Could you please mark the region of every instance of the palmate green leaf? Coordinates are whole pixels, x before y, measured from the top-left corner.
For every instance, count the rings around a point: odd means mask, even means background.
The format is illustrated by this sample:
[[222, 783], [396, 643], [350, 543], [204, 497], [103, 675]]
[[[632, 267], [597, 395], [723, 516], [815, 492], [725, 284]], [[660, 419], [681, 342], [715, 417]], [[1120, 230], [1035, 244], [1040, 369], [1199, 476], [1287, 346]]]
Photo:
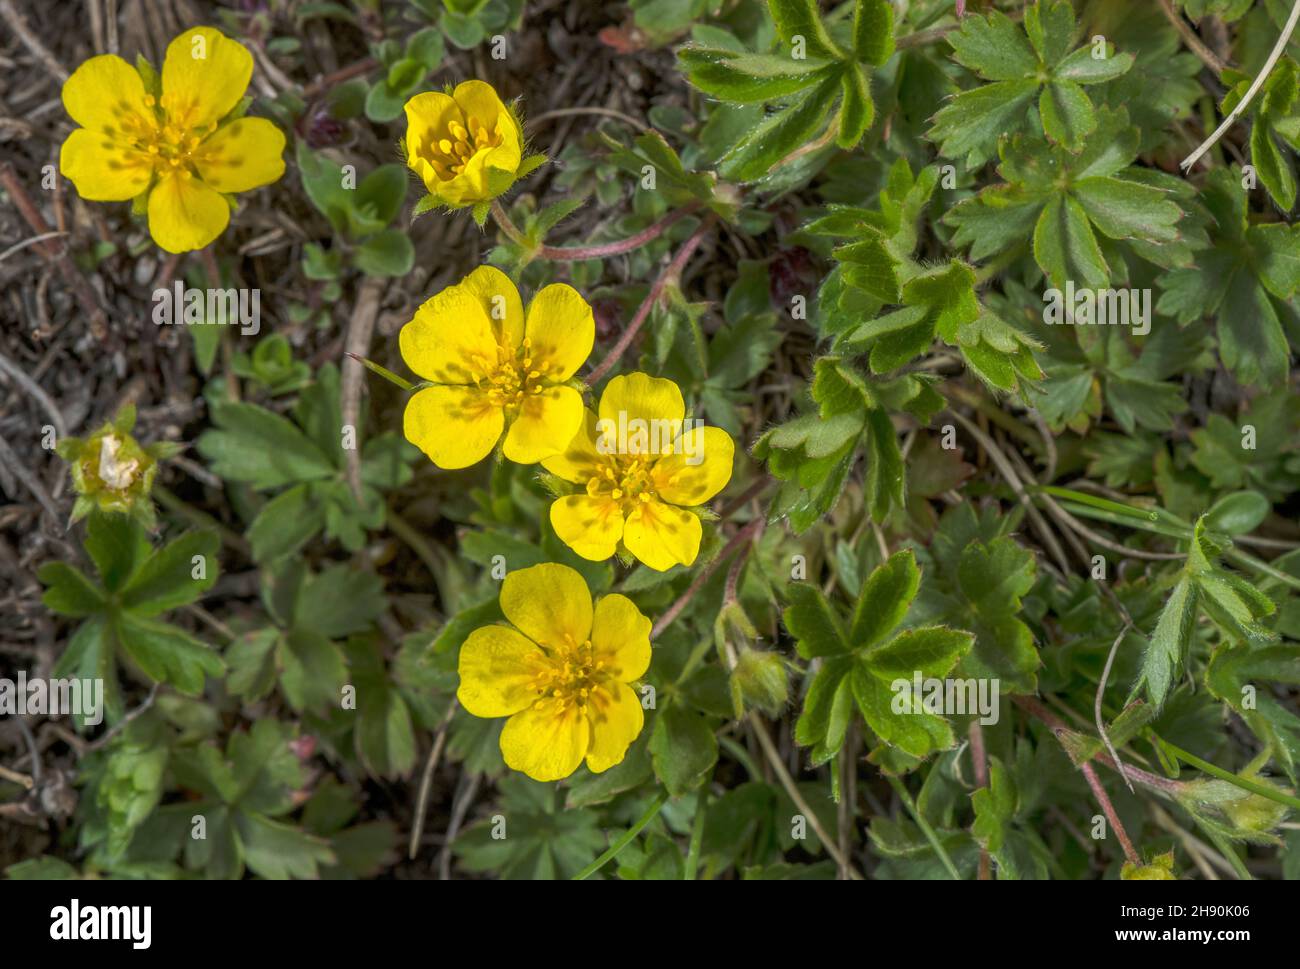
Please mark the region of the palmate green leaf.
[[1103, 83], [1125, 74], [1133, 65], [1132, 54], [1115, 52], [1112, 45], [1107, 45], [1104, 57], [1096, 57], [1090, 44], [1073, 51], [1076, 18], [1069, 3], [1064, 0], [1039, 0], [1026, 9], [1022, 28], [997, 10], [984, 17], [964, 16], [961, 29], [948, 35], [956, 60], [989, 82], [957, 95], [937, 113], [928, 137], [939, 142], [943, 156], [964, 158], [968, 168], [980, 167], [992, 157], [1000, 136], [1034, 130], [1030, 108], [1036, 101], [1039, 121], [1048, 140], [1072, 152], [1081, 151], [1098, 125], [1097, 112], [1082, 86]]
[[943, 220], [956, 228], [953, 245], [970, 245], [970, 257], [977, 261], [1002, 252], [1023, 240], [1025, 232], [1031, 225], [1035, 260], [1056, 289], [1064, 289], [1068, 280], [1081, 287], [1104, 288], [1113, 274], [1097, 236], [1143, 246], [1135, 251], [1147, 258], [1154, 258], [1152, 248], [1177, 247], [1182, 239], [1177, 223], [1185, 216], [1172, 189], [1132, 177], [1125, 169], [1137, 154], [1138, 134], [1124, 111], [1105, 108], [1097, 110], [1097, 126], [1079, 155], [1020, 134], [1005, 141], [1000, 148], [1001, 173], [1007, 182], [989, 187], [955, 207]]
[[1175, 269], [1158, 279], [1162, 291], [1156, 309], [1186, 323], [1207, 316], [1214, 318], [1222, 362], [1239, 382], [1250, 385], [1267, 386], [1279, 383], [1285, 375], [1289, 354], [1288, 339], [1283, 327], [1284, 315], [1294, 311], [1287, 305], [1300, 286], [1300, 228], [1282, 223], [1254, 224], [1248, 220], [1247, 194], [1241, 187], [1241, 170], [1237, 168], [1211, 171], [1202, 195], [1217, 224], [1211, 235], [1214, 247], [1195, 268]]
[[488, 819], [468, 827], [457, 837], [453, 849], [461, 865], [470, 872], [493, 872], [500, 878], [550, 880], [574, 876], [607, 847], [607, 839], [599, 827], [597, 813], [581, 809], [563, 810], [560, 792], [556, 785], [545, 785], [513, 773], [498, 783], [506, 826], [505, 837], [501, 837], [496, 819]]
[[[1274, 503], [1283, 501], [1288, 494], [1300, 487], [1300, 469], [1293, 458], [1300, 447], [1300, 398], [1284, 386], [1256, 397], [1236, 419], [1231, 420], [1220, 414], [1210, 414], [1204, 427], [1193, 430], [1191, 460], [1196, 470], [1205, 475], [1215, 490], [1250, 488], [1260, 490]], [[1243, 446], [1245, 428], [1253, 428], [1256, 447], [1251, 450]]]
[[899, 710], [899, 688], [910, 698], [912, 677], [944, 677], [971, 648], [974, 637], [964, 631], [936, 625], [906, 630], [891, 636], [906, 614], [920, 586], [920, 574], [911, 549], [899, 551], [875, 569], [866, 580], [856, 601], [850, 631], [846, 635], [844, 621], [816, 585], [800, 583], [790, 585], [791, 604], [784, 616], [788, 630], [796, 639], [801, 656], [825, 658], [811, 685], [796, 727], [796, 742], [812, 748], [811, 759], [815, 765], [835, 757], [843, 743], [855, 704], [869, 727], [885, 743], [917, 758], [953, 745], [952, 730], [941, 716], [921, 705], [919, 697], [905, 709]]
[[[106, 716], [112, 723], [122, 715], [120, 686], [115, 667], [117, 649], [151, 680], [172, 684], [180, 691], [195, 696], [204, 688], [205, 676], [219, 676], [226, 670], [219, 656], [203, 643], [178, 628], [154, 617], [196, 600], [216, 582], [219, 574], [217, 535], [209, 532], [187, 532], [157, 551], [151, 549], [144, 527], [131, 516], [94, 512], [89, 519], [85, 545], [100, 574], [101, 585], [66, 563], [48, 563], [38, 574], [47, 587], [44, 600], [51, 610], [84, 619], [56, 665], [56, 676], [75, 675], [104, 680]], [[85, 726], [85, 716], [78, 715], [78, 724]]]
[[1023, 596], [1034, 586], [1036, 570], [1033, 554], [1006, 535], [984, 542], [972, 541], [959, 552], [954, 575], [945, 576], [953, 585], [954, 601], [945, 615], [946, 620], [974, 632], [974, 647], [962, 660], [960, 671], [963, 676], [999, 679], [1003, 693], [1033, 693], [1037, 683], [1036, 671], [1041, 663], [1032, 632], [1020, 617]]

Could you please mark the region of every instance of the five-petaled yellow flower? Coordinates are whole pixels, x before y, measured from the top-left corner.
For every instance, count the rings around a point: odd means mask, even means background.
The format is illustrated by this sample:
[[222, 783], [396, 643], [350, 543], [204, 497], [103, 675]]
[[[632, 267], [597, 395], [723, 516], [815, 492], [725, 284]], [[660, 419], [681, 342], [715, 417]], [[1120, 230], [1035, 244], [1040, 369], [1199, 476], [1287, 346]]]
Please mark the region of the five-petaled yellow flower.
[[477, 79], [461, 83], [449, 94], [441, 92], [420, 93], [405, 104], [407, 123], [406, 145], [407, 165], [421, 178], [429, 192], [445, 205], [456, 208], [488, 201], [511, 187], [523, 159], [523, 136], [520, 122], [489, 84]]
[[582, 486], [583, 492], [561, 498], [551, 505], [550, 520], [558, 536], [579, 555], [598, 562], [614, 554], [620, 542], [631, 554], [651, 568], [662, 572], [677, 564], [690, 565], [697, 557], [702, 534], [700, 517], [686, 509], [701, 505], [723, 489], [731, 477], [735, 444], [725, 431], [684, 420], [684, 401], [679, 388], [670, 380], [635, 373], [611, 379], [601, 396], [598, 415], [587, 410], [584, 427], [562, 454], [541, 461], [546, 469], [564, 480]]
[[80, 126], [62, 144], [59, 170], [72, 181], [81, 197], [93, 201], [138, 200], [147, 211], [151, 236], [162, 249], [175, 253], [203, 248], [219, 236], [229, 222], [231, 205], [225, 196], [272, 183], [283, 175], [284, 134], [267, 119], [243, 117], [221, 123], [240, 103], [251, 78], [253, 64], [248, 49], [212, 28], [198, 27], [181, 34], [168, 45], [160, 78], [160, 91], [150, 92], [137, 69], [116, 55], [98, 55], [82, 63], [62, 87], [62, 101], [68, 113]]
[[597, 774], [621, 762], [645, 723], [641, 703], [629, 684], [639, 679], [649, 667], [651, 623], [628, 598], [618, 594], [605, 595], [593, 606], [589, 589], [580, 574], [567, 566], [545, 563], [507, 574], [501, 588], [500, 607], [514, 628], [498, 624], [475, 630], [464, 642], [459, 657], [459, 702], [473, 715], [487, 718], [509, 716], [499, 742], [506, 764], [539, 781], [553, 781], [569, 776], [585, 758], [588, 768]]
[[508, 277], [494, 267], [484, 266], [426, 301], [399, 333], [401, 356], [413, 371], [434, 385], [419, 390], [408, 402], [404, 417], [404, 435], [438, 466], [447, 470], [468, 467], [488, 455], [504, 432], [503, 456], [519, 464], [531, 464], [563, 451], [582, 425], [583, 406], [580, 392], [568, 383], [591, 352], [596, 331], [591, 307], [570, 285], [550, 284], [536, 294], [525, 313], [519, 293]]

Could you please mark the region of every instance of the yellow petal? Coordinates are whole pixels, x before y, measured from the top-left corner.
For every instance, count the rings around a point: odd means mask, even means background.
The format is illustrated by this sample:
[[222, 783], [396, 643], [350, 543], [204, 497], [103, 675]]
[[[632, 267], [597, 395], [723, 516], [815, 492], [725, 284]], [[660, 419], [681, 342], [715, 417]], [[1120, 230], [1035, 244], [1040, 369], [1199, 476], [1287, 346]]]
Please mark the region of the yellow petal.
[[546, 658], [537, 645], [513, 629], [498, 624], [474, 630], [466, 639], [460, 650], [458, 665], [460, 680], [457, 696], [462, 706], [474, 716], [488, 718], [512, 715], [525, 708], [538, 697], [532, 683], [546, 663]]
[[732, 473], [734, 456], [734, 442], [726, 432], [716, 427], [696, 427], [684, 434], [675, 446], [675, 453], [656, 462], [652, 472], [658, 497], [671, 504], [690, 507], [703, 504], [721, 491], [729, 481]]
[[406, 438], [425, 453], [436, 466], [446, 469], [459, 469], [475, 464], [489, 454], [499, 439], [504, 426], [504, 416], [500, 408], [493, 406], [474, 388], [435, 385], [421, 390], [408, 400], [404, 414], [403, 433]]
[[499, 600], [502, 611], [508, 620], [533, 641], [549, 648], [560, 646], [567, 648], [580, 644], [589, 638], [593, 614], [590, 592], [583, 577], [572, 568], [554, 563], [544, 563], [516, 571], [510, 571], [503, 582]]
[[203, 142], [195, 156], [195, 165], [204, 181], [219, 191], [225, 193], [243, 192], [277, 181], [284, 174], [285, 166], [282, 156], [286, 136], [271, 122], [265, 118], [245, 117], [227, 124]]
[[486, 166], [488, 151], [481, 151], [472, 156], [466, 164], [462, 172], [447, 182], [443, 182], [436, 194], [452, 205], [467, 205], [487, 200], [493, 197], [488, 185], [488, 174]]
[[149, 196], [147, 209], [150, 232], [156, 244], [166, 251], [177, 253], [204, 248], [219, 236], [229, 223], [230, 207], [224, 197], [207, 185], [183, 171], [174, 171], [159, 179]]
[[161, 102], [169, 123], [188, 131], [214, 125], [238, 104], [248, 87], [253, 68], [253, 57], [242, 44], [226, 37], [214, 28], [196, 27], [178, 36], [168, 45], [161, 74], [162, 88]]
[[681, 509], [655, 501], [642, 502], [628, 515], [624, 529], [624, 544], [634, 556], [649, 567], [658, 571], [665, 571], [677, 564], [691, 565], [697, 556], [702, 535], [702, 527], [698, 517]]
[[524, 335], [530, 342], [535, 368], [541, 370], [549, 380], [560, 382], [568, 380], [589, 357], [594, 341], [595, 327], [591, 307], [574, 288], [565, 284], [550, 284], [537, 293], [528, 307]]
[[636, 694], [624, 682], [606, 683], [592, 691], [587, 710], [591, 736], [587, 753], [587, 767], [594, 773], [600, 773], [621, 762], [624, 758], [628, 748], [641, 732], [644, 724], [644, 712]]
[[496, 131], [499, 119], [508, 113], [506, 107], [491, 85], [481, 80], [468, 80], [457, 85], [452, 94], [452, 98], [463, 113], [465, 121], [472, 130], [481, 124], [490, 131]]
[[463, 122], [463, 112], [450, 96], [441, 92], [426, 92], [416, 95], [407, 101], [404, 108], [407, 123], [406, 150], [408, 166], [420, 176], [429, 191], [433, 192], [441, 183], [430, 162], [432, 144], [439, 139], [451, 121]]
[[547, 387], [541, 393], [531, 395], [522, 402], [519, 413], [509, 427], [503, 449], [506, 458], [518, 464], [533, 464], [562, 452], [580, 430], [584, 411], [581, 395], [572, 386]]
[[[629, 453], [664, 453], [680, 433], [685, 410], [682, 392], [673, 381], [638, 372], [614, 377], [606, 386], [601, 396], [598, 413], [601, 422], [613, 422], [599, 426], [613, 429], [627, 427], [626, 444]], [[649, 445], [657, 442], [660, 446], [653, 450]]]
[[152, 120], [153, 113], [146, 103], [146, 91], [138, 72], [120, 56], [108, 54], [91, 57], [78, 66], [62, 87], [62, 101], [69, 116], [79, 125], [115, 137], [121, 135], [124, 124], [128, 127]]
[[613, 555], [624, 530], [623, 514], [619, 503], [605, 498], [595, 498], [584, 494], [563, 497], [552, 503], [550, 511], [550, 521], [558, 537], [577, 554], [591, 561], [603, 561]]
[[152, 164], [145, 155], [131, 147], [114, 141], [104, 133], [80, 127], [72, 132], [61, 147], [59, 168], [62, 174], [71, 180], [81, 198], [92, 201], [120, 201], [134, 198], [147, 189], [152, 175]]
[[561, 712], [559, 701], [547, 698], [512, 716], [507, 722], [500, 737], [500, 748], [507, 766], [541, 782], [555, 781], [568, 776], [578, 767], [588, 750], [590, 739], [590, 728], [587, 718], [576, 705], [570, 704]]
[[489, 319], [500, 345], [513, 351], [519, 347], [524, 333], [524, 312], [521, 297], [515, 285], [507, 275], [493, 266], [483, 265], [472, 272], [459, 284], [478, 299]]
[[498, 358], [498, 345], [488, 316], [475, 294], [462, 286], [451, 286], [425, 301], [399, 333], [399, 347], [404, 361], [415, 373], [428, 380], [444, 384], [467, 385], [495, 370]]
[[542, 464], [546, 470], [568, 482], [584, 484], [592, 477], [597, 475], [609, 460], [597, 450], [597, 416], [589, 409], [584, 409], [584, 418], [578, 433], [574, 435], [562, 453], [543, 459]]
[[595, 658], [606, 661], [608, 674], [623, 682], [631, 682], [641, 677], [648, 669], [651, 657], [650, 635], [652, 624], [630, 599], [620, 594], [610, 594], [600, 599], [595, 608], [591, 638]]

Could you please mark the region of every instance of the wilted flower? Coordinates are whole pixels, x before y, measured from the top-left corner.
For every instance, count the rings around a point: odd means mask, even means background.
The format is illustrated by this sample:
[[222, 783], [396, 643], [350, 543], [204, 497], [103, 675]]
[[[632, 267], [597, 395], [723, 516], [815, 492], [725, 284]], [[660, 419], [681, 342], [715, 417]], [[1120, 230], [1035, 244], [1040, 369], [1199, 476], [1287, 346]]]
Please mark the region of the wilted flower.
[[485, 265], [425, 302], [399, 333], [400, 352], [410, 369], [433, 384], [417, 392], [408, 402], [404, 417], [404, 435], [441, 468], [466, 468], [487, 456], [505, 431], [503, 455], [511, 461], [528, 465], [562, 451], [579, 429], [584, 411], [580, 392], [567, 384], [590, 354], [594, 340], [594, 323], [590, 306], [570, 285], [550, 284], [536, 294], [525, 313], [518, 290], [506, 275]]
[[93, 510], [133, 515], [147, 527], [152, 527], [155, 515], [150, 495], [152, 484], [157, 472], [157, 462], [178, 452], [179, 446], [171, 442], [158, 442], [146, 447], [139, 444], [131, 434], [136, 418], [135, 407], [128, 405], [120, 410], [117, 415], [87, 438], [66, 437], [57, 443], [56, 452], [68, 462], [77, 496], [71, 519], [75, 523]]
[[100, 55], [83, 62], [63, 85], [62, 98], [66, 111], [80, 126], [63, 142], [59, 166], [83, 198], [94, 201], [135, 200], [137, 211], [147, 212], [150, 234], [161, 248], [171, 253], [201, 249], [219, 236], [230, 221], [230, 195], [274, 182], [283, 175], [284, 134], [267, 119], [242, 117], [243, 98], [252, 74], [252, 58], [246, 48], [212, 28], [198, 27], [181, 34], [169, 44], [160, 77], [144, 61], [138, 70], [116, 55]]
[[467, 711], [482, 718], [509, 716], [499, 740], [505, 764], [541, 782], [567, 778], [585, 758], [588, 768], [597, 774], [621, 762], [645, 723], [641, 703], [629, 684], [640, 678], [649, 667], [651, 623], [628, 598], [617, 594], [603, 596], [594, 606], [583, 576], [567, 566], [545, 563], [508, 574], [501, 585], [500, 606], [511, 626], [491, 625], [472, 631], [460, 650], [458, 700]]

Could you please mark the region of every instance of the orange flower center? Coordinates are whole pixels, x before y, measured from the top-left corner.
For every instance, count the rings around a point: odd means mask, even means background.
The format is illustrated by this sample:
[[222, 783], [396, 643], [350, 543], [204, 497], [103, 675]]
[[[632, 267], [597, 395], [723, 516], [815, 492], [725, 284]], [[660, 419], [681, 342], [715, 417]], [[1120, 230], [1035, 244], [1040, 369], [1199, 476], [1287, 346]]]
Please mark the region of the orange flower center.
[[565, 713], [571, 706], [583, 711], [592, 700], [594, 692], [612, 673], [605, 660], [596, 658], [590, 639], [578, 643], [566, 634], [566, 642], [546, 656], [531, 685], [538, 697], [534, 704], [535, 709], [543, 708], [548, 700], [558, 704], [557, 713]]
[[[200, 146], [207, 134], [201, 128], [193, 128], [168, 119], [165, 113], [155, 110], [151, 115], [143, 115], [131, 110], [122, 102], [117, 110], [121, 136], [142, 158], [163, 175], [176, 173], [188, 178]], [[149, 109], [155, 109], [158, 103], [156, 98], [146, 94], [145, 101]], [[106, 129], [106, 134], [113, 135], [112, 129]]]
[[480, 152], [499, 146], [502, 142], [502, 137], [489, 131], [487, 127], [472, 117], [468, 121], [469, 129], [455, 121], [451, 121], [445, 130], [430, 137], [427, 147], [427, 157], [439, 178], [447, 182], [464, 172], [467, 163]]
[[611, 455], [611, 461], [586, 482], [586, 491], [589, 496], [620, 502], [626, 507], [633, 506], [639, 502], [648, 502], [656, 497], [655, 483], [651, 468], [658, 456], [645, 454]]
[[479, 375], [475, 377], [475, 385], [485, 393], [487, 399], [492, 406], [516, 412], [527, 398], [539, 394], [544, 390], [547, 376], [558, 368], [550, 367], [534, 357], [531, 340], [525, 337], [520, 347], [515, 352], [498, 344], [496, 361], [479, 358]]

